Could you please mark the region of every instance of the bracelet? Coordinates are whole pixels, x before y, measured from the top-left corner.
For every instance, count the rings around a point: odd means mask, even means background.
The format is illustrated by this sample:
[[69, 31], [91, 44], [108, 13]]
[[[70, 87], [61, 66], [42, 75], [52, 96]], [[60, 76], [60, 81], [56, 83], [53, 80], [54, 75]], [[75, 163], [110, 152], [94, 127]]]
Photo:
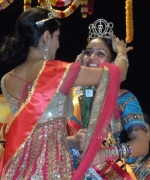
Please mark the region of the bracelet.
[[115, 60], [115, 65], [116, 63], [116, 61], [119, 60], [124, 60], [127, 64], [127, 66], [129, 66], [129, 62], [127, 57], [125, 56], [117, 56]]
[[104, 151], [105, 153], [105, 161], [114, 161], [118, 159], [119, 155], [118, 148], [117, 150], [116, 146], [112, 146], [110, 147], [105, 147]]
[[122, 53], [123, 55], [127, 57], [127, 54], [121, 51], [118, 51], [117, 54], [117, 56], [119, 56], [118, 53]]
[[123, 144], [116, 144], [117, 149], [118, 149], [119, 156], [120, 160], [122, 158], [126, 158], [131, 157], [132, 153], [132, 150], [130, 145], [126, 143], [121, 143]]

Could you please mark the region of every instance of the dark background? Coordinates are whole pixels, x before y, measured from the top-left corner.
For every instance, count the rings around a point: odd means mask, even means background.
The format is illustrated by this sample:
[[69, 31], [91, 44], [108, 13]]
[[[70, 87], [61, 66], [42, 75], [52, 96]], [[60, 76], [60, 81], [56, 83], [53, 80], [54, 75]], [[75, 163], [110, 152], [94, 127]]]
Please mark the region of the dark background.
[[[94, 0], [94, 10], [93, 14], [84, 19], [82, 18], [80, 10], [81, 10], [80, 5], [78, 8], [73, 14], [66, 18], [60, 20], [62, 24], [61, 26], [60, 47], [56, 55], [56, 59], [60, 59], [65, 61], [72, 62], [85, 46], [87, 42], [88, 30], [88, 25], [96, 20], [96, 19], [101, 18], [105, 19], [109, 22], [113, 22], [114, 26], [113, 30], [115, 35], [124, 40], [126, 35], [125, 28], [125, 0]], [[149, 113], [150, 115], [150, 0], [133, 0], [133, 10], [134, 32], [134, 38], [131, 44], [134, 48], [134, 50], [128, 53], [129, 60], [130, 64], [128, 73], [126, 81], [122, 83], [121, 87], [131, 91], [138, 99], [144, 112]], [[17, 18], [23, 11], [23, 0], [15, 0], [12, 4], [5, 9], [0, 11], [0, 43], [2, 43], [2, 38], [13, 30], [14, 24]], [[14, 66], [10, 64], [6, 65], [0, 63], [0, 78]], [[36, 6], [38, 5], [37, 0], [32, 0], [32, 7]]]

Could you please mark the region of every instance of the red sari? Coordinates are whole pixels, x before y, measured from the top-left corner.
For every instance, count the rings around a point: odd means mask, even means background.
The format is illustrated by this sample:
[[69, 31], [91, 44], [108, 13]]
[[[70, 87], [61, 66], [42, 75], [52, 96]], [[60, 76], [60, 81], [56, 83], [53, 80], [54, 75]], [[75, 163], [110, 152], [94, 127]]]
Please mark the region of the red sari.
[[[65, 123], [72, 113], [70, 108], [71, 104], [69, 104], [71, 100], [68, 95], [71, 87], [78, 76], [80, 69], [79, 63], [74, 63], [72, 64], [60, 61], [46, 61], [34, 82], [34, 84], [25, 102], [18, 111], [8, 123], [8, 131], [6, 139], [6, 145], [4, 155], [2, 175], [1, 179], [17, 179], [18, 177], [22, 179], [29, 179], [33, 178], [38, 177], [46, 179], [53, 179], [57, 176], [59, 176], [63, 179], [71, 179], [74, 172], [72, 165], [71, 157], [65, 140], [66, 136], [66, 130]], [[64, 105], [68, 105], [70, 107], [65, 108]]]

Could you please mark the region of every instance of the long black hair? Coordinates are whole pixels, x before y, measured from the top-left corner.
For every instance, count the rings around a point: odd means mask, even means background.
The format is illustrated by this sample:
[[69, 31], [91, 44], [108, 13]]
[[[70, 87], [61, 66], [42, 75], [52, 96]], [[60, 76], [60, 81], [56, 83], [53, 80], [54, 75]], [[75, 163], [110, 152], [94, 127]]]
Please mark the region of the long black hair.
[[14, 30], [12, 34], [6, 37], [0, 49], [0, 59], [5, 60], [11, 62], [19, 62], [19, 64], [20, 64], [25, 61], [30, 47], [37, 47], [39, 40], [42, 34], [47, 30], [49, 31], [51, 35], [57, 30], [58, 30], [60, 26], [60, 22], [55, 18], [49, 19], [50, 20], [44, 22], [44, 24], [40, 27], [37, 26], [36, 23], [37, 22], [48, 18], [48, 15], [49, 11], [45, 9], [39, 7], [35, 7], [27, 10], [20, 15], [16, 22]]

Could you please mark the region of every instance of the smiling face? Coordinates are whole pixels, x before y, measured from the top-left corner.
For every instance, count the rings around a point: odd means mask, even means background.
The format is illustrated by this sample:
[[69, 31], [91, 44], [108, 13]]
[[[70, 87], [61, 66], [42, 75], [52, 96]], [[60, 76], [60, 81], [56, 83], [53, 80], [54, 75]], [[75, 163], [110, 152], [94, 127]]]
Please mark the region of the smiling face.
[[97, 38], [92, 40], [91, 40], [88, 44], [86, 48], [84, 57], [83, 58], [83, 64], [84, 66], [93, 67], [98, 67], [98, 65], [104, 62], [111, 62], [111, 58], [110, 58], [111, 56], [110, 51], [105, 42], [103, 42], [105, 41], [99, 38]]

